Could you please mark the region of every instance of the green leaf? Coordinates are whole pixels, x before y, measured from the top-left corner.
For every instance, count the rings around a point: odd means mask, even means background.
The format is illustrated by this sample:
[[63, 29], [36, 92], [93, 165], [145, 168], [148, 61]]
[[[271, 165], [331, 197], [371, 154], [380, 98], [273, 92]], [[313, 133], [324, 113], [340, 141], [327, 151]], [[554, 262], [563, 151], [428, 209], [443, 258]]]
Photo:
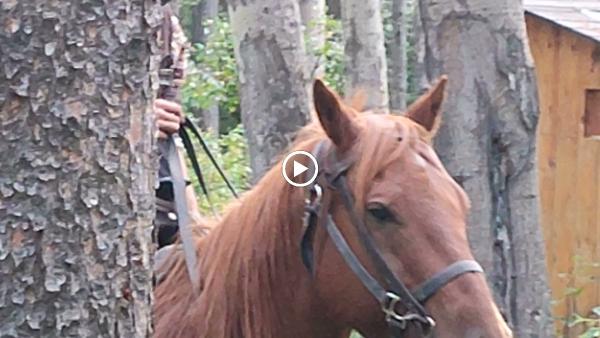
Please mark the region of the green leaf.
[[590, 319], [580, 316], [582, 315], [577, 314], [573, 314], [569, 319], [567, 324], [569, 328], [570, 327], [573, 327], [577, 325], [587, 323], [591, 321]]
[[565, 292], [567, 296], [576, 296], [580, 294], [583, 290], [585, 288], [581, 287], [568, 287]]
[[592, 327], [587, 330], [587, 331], [580, 335], [579, 334], [579, 338], [595, 338], [600, 337], [600, 327]]
[[361, 336], [358, 332], [354, 331], [353, 331], [350, 336], [349, 338], [363, 338], [362, 335]]

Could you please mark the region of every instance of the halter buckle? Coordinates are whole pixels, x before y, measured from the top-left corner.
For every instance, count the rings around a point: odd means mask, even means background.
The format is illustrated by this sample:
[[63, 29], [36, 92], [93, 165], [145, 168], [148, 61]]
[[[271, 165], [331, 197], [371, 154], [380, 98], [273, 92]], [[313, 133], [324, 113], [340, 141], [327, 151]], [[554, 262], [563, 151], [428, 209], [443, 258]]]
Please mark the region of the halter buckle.
[[314, 184], [311, 189], [311, 193], [315, 195], [315, 198], [312, 203], [315, 204], [320, 204], [321, 202], [322, 196], [323, 190], [322, 192], [322, 187], [318, 184]]
[[317, 217], [319, 208], [320, 207], [323, 193], [322, 187], [317, 184], [313, 184], [315, 185], [311, 186], [307, 197], [305, 199], [305, 210], [303, 220], [303, 227], [305, 230], [309, 227], [312, 217]]
[[434, 328], [436, 324], [434, 319], [429, 316], [424, 317], [418, 314], [412, 313], [408, 313], [404, 315], [401, 315], [396, 312], [396, 305], [401, 302], [401, 298], [394, 293], [390, 292], [386, 292], [386, 297], [382, 303], [382, 310], [384, 313], [386, 322], [399, 328], [402, 330], [406, 329], [408, 322], [412, 321], [416, 321], [427, 326], [429, 329]]

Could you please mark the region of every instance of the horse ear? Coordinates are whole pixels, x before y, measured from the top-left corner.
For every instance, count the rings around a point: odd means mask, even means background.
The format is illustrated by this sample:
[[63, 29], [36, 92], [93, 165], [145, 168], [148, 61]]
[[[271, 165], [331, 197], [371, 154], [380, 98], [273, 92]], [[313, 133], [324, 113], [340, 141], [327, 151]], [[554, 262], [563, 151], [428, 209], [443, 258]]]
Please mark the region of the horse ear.
[[434, 135], [437, 131], [441, 120], [441, 108], [445, 95], [445, 89], [447, 81], [447, 76], [444, 75], [440, 77], [434, 85], [424, 94], [420, 97], [407, 109], [406, 116], [408, 117], [422, 126], [429, 132]]
[[338, 96], [324, 84], [321, 80], [317, 79], [314, 83], [313, 88], [314, 105], [320, 122], [325, 132], [335, 145], [343, 152], [349, 149], [354, 142], [357, 136], [357, 129], [353, 122], [352, 116], [346, 112], [346, 110]]

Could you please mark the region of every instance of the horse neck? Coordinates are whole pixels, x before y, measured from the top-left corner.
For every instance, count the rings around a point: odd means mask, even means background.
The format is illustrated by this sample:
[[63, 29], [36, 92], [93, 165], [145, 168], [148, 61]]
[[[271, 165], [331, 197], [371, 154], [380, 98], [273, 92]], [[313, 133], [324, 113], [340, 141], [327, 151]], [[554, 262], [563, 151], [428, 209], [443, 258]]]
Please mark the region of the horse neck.
[[[293, 337], [334, 336], [323, 332], [323, 326], [331, 328], [331, 323], [321, 323], [323, 316], [316, 311], [318, 301], [314, 295], [310, 276], [304, 269], [300, 259], [299, 242], [301, 234], [303, 211], [303, 193], [280, 182], [276, 188], [260, 185], [246, 196], [240, 205], [228, 212], [221, 225], [214, 229], [205, 242], [206, 248], [201, 254], [201, 263], [204, 286], [199, 303], [199, 312], [197, 316], [203, 323], [198, 325], [205, 328], [204, 337]], [[280, 177], [273, 178], [273, 169], [264, 180], [275, 182], [282, 181]]]

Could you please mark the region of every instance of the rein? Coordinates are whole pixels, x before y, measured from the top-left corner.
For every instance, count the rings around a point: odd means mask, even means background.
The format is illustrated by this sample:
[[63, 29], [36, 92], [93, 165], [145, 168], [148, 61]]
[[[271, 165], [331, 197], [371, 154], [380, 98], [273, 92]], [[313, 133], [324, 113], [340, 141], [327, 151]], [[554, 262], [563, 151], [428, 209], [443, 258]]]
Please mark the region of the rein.
[[[186, 267], [194, 290], [198, 290], [199, 275], [196, 268], [197, 264], [197, 258], [191, 225], [191, 218], [188, 209], [185, 178], [177, 149], [175, 135], [169, 135], [168, 140], [158, 142], [166, 142], [166, 151], [165, 156], [167, 160], [171, 177], [179, 232], [185, 256]], [[173, 36], [171, 15], [173, 15], [169, 3], [163, 7], [163, 21], [161, 29], [161, 34], [163, 46], [162, 52], [163, 56], [160, 64], [158, 97], [172, 101], [179, 102], [179, 88], [175, 81], [183, 79], [183, 69], [184, 47], [180, 47], [178, 55], [173, 55], [171, 48]], [[234, 197], [238, 198], [238, 194], [218, 164], [200, 133], [198, 128], [187, 116], [180, 127], [178, 135], [181, 140], [204, 195], [212, 211], [216, 215], [200, 166], [197, 159], [195, 150], [189, 133], [196, 137], [209, 159], [224, 181]]]
[[[379, 302], [392, 338], [402, 337], [410, 324], [414, 325], [423, 338], [429, 336], [435, 326], [435, 321], [428, 313], [423, 304], [438, 291], [457, 277], [467, 273], [483, 273], [483, 269], [476, 261], [470, 260], [457, 261], [436, 274], [413, 290], [409, 290], [405, 284], [393, 273], [383, 258], [371, 233], [361, 217], [356, 212], [353, 198], [346, 179], [346, 174], [354, 162], [350, 157], [339, 159], [334, 148], [325, 154], [326, 140], [318, 144], [313, 153], [317, 159], [322, 161], [323, 170], [319, 172], [314, 184], [308, 186], [303, 234], [301, 241], [301, 255], [303, 262], [311, 274], [315, 274], [313, 246], [315, 232], [318, 227], [323, 227], [347, 265], [370, 293]], [[334, 194], [338, 195], [363, 245], [378, 273], [384, 280], [383, 285], [367, 270], [350, 247], [330, 213], [331, 202]], [[407, 310], [402, 314], [397, 311], [400, 304]]]
[[[195, 250], [195, 246], [192, 237], [192, 230], [190, 226], [191, 220], [188, 210], [185, 191], [186, 184], [177, 149], [175, 136], [169, 135], [168, 140], [158, 142], [166, 142], [166, 154], [164, 154], [167, 160], [172, 182], [178, 227], [185, 255], [185, 261], [189, 277], [195, 290], [197, 290], [199, 278], [196, 267], [197, 265], [197, 256]], [[161, 28], [162, 48], [162, 58], [160, 63], [159, 76], [159, 88], [157, 97], [173, 101], [179, 101], [179, 88], [176, 81], [183, 79], [183, 69], [182, 65], [183, 47], [179, 50], [179, 55], [173, 55], [171, 48], [173, 39], [172, 12], [170, 5], [166, 4], [163, 8], [163, 20]]]

